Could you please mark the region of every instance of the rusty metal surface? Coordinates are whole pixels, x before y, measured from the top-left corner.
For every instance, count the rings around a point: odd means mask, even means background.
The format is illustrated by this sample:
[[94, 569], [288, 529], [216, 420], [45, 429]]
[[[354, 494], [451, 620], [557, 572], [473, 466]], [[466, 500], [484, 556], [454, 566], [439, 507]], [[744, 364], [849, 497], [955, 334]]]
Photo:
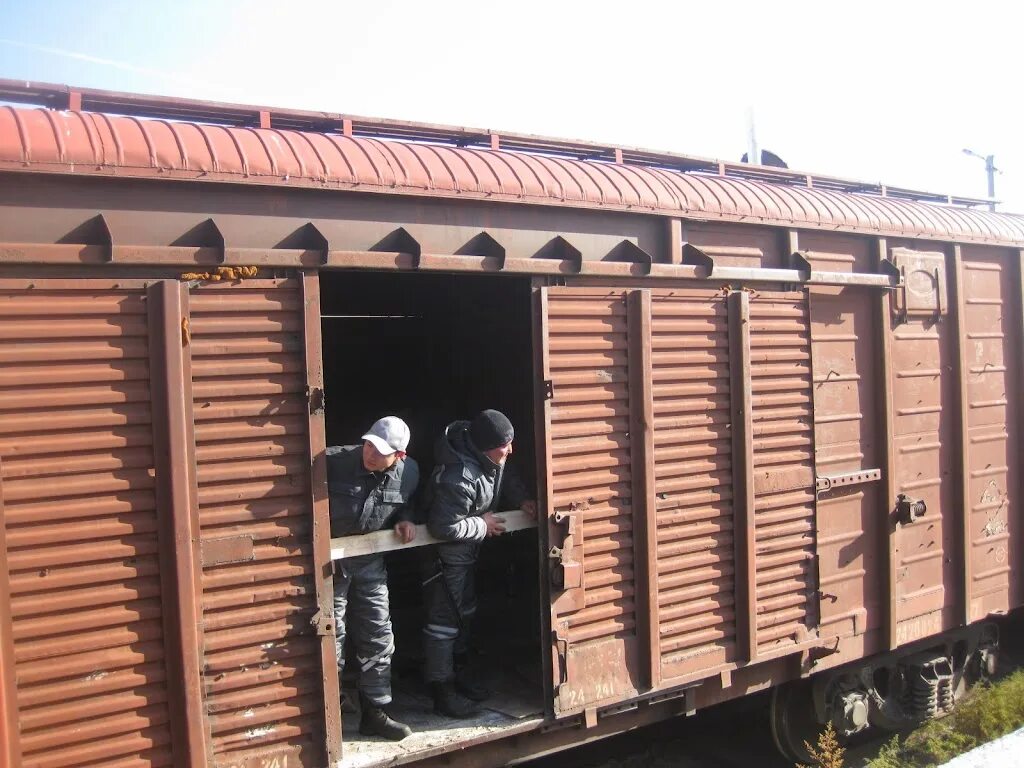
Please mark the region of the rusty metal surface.
[[813, 411], [810, 326], [807, 296], [802, 291], [753, 294], [750, 304], [750, 323], [753, 441], [753, 476], [756, 529], [756, 604], [758, 653], [789, 643], [800, 644], [817, 625], [816, 591], [817, 587], [815, 525], [814, 416]]
[[149, 339], [142, 283], [101, 281], [6, 281], [0, 285], [0, 454], [3, 462], [4, 518], [11, 614], [22, 766], [40, 768], [133, 758], [137, 765], [171, 765], [172, 752], [163, 623], [149, 382]]
[[3, 502], [2, 461], [0, 461], [0, 758], [3, 765], [14, 766], [20, 762], [21, 755], [20, 732], [18, 721], [17, 684], [15, 673], [14, 643], [10, 618], [11, 608]]
[[701, 216], [784, 225], [853, 229], [911, 237], [948, 237], [965, 240], [1024, 244], [1024, 218], [1002, 214], [750, 180], [620, 164], [557, 158], [511, 151], [458, 148], [339, 135], [256, 128], [239, 128], [85, 113], [0, 107], [0, 170], [238, 182], [512, 201]]
[[176, 765], [186, 768], [206, 768], [209, 756], [209, 739], [201, 686], [200, 550], [193, 425], [191, 415], [192, 398], [190, 364], [182, 331], [183, 319], [187, 317], [187, 291], [178, 280], [162, 280], [148, 287], [146, 297], [151, 340], [150, 356], [157, 508], [159, 512], [160, 570], [164, 627], [166, 642], [167, 685]]
[[[884, 398], [878, 397], [875, 333], [877, 295], [873, 291], [845, 288], [815, 288], [810, 295], [814, 394], [815, 460], [817, 476], [836, 476], [884, 465], [884, 438], [879, 438], [876, 415], [884, 408]], [[886, 560], [881, 549], [887, 537], [882, 471], [877, 471], [877, 480], [826, 489], [818, 494], [817, 549], [819, 560], [819, 605], [822, 635], [857, 635], [881, 629], [884, 618], [885, 572], [878, 565]], [[804, 234], [801, 241], [816, 268], [866, 272], [872, 256], [871, 244], [867, 239]]]
[[[631, 697], [640, 686], [636, 607], [637, 574], [634, 556], [630, 438], [629, 368], [626, 293], [622, 290], [547, 288], [546, 292], [547, 356], [544, 367], [552, 385], [546, 432], [550, 467], [549, 512], [562, 518], [551, 532], [552, 544], [563, 546], [563, 562], [582, 566], [579, 599], [565, 600], [554, 591], [551, 622], [555, 639], [556, 713], [564, 715]], [[565, 588], [570, 586], [570, 568], [564, 568]]]
[[[898, 319], [892, 333], [892, 385], [894, 412], [894, 465], [896, 493], [927, 502], [927, 515], [911, 524], [896, 523], [894, 535], [894, 583], [891, 597], [895, 602], [895, 644], [902, 645], [959, 623], [955, 615], [961, 589], [958, 574], [964, 568], [955, 546], [958, 515], [955, 469], [959, 449], [955, 441], [957, 416], [955, 392], [954, 328], [948, 323], [939, 323], [934, 316], [913, 316]], [[899, 244], [889, 243], [890, 250]]]
[[285, 129], [314, 132], [339, 132], [343, 135], [406, 140], [496, 150], [501, 148], [568, 158], [598, 160], [744, 178], [837, 191], [844, 191], [960, 205], [980, 205], [990, 203], [990, 199], [947, 195], [753, 164], [732, 162], [633, 147], [459, 126], [451, 126], [314, 111], [288, 109], [129, 93], [19, 80], [0, 79], [0, 101], [39, 105], [58, 110], [101, 112], [130, 116], [194, 121], [217, 125]]
[[298, 279], [199, 284], [190, 290], [189, 348], [192, 364], [200, 532], [203, 541], [246, 535], [254, 540], [252, 561], [203, 566], [202, 595], [204, 658], [203, 680], [210, 723], [214, 766], [271, 765], [286, 759], [316, 766], [322, 762], [325, 743], [321, 643], [311, 622], [318, 609], [312, 564], [311, 508], [305, 350], [302, 332], [304, 307]]
[[1018, 398], [1009, 398], [1011, 392], [1020, 392], [1012, 366], [1021, 349], [1021, 340], [1015, 324], [1016, 270], [1004, 253], [969, 248], [962, 251], [961, 274], [962, 343], [966, 409], [964, 495], [969, 584], [966, 620], [973, 621], [994, 612], [1005, 612], [1016, 605], [1018, 586], [1014, 580], [1013, 563], [1020, 563], [1022, 512], [1016, 486], [1020, 465], [1019, 433], [1010, 426], [1020, 423]]
[[329, 500], [327, 491], [326, 436], [320, 289], [320, 278], [317, 272], [305, 272], [300, 274], [303, 320], [305, 383], [309, 398], [308, 444], [307, 453], [310, 469], [308, 490], [312, 511], [312, 537], [313, 555], [312, 572], [318, 615], [314, 616], [320, 641], [319, 654], [322, 684], [326, 757], [330, 765], [338, 761], [342, 753], [342, 719], [336, 655], [333, 596], [334, 592], [330, 546]]
[[657, 559], [660, 620], [660, 645], [665, 677], [678, 677], [703, 669], [711, 670], [734, 658], [735, 627], [733, 597], [735, 565], [733, 547], [733, 510], [728, 323], [724, 293], [712, 289], [655, 291], [652, 306], [652, 350], [658, 541]]

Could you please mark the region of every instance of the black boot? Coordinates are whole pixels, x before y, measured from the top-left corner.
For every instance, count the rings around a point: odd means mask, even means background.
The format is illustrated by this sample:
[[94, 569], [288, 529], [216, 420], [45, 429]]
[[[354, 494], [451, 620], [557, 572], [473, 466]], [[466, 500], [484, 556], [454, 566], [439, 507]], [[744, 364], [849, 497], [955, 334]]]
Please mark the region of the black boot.
[[412, 731], [408, 726], [391, 718], [387, 713], [384, 708], [369, 702], [366, 698], [361, 696], [361, 717], [359, 730], [362, 735], [377, 736], [394, 741], [400, 741], [411, 735]]
[[474, 702], [482, 702], [491, 697], [492, 693], [486, 686], [472, 679], [467, 675], [459, 675], [455, 681], [455, 688], [457, 692], [466, 698]]
[[479, 709], [475, 703], [460, 695], [456, 691], [453, 681], [430, 683], [434, 701], [434, 712], [455, 719], [467, 719], [478, 713]]

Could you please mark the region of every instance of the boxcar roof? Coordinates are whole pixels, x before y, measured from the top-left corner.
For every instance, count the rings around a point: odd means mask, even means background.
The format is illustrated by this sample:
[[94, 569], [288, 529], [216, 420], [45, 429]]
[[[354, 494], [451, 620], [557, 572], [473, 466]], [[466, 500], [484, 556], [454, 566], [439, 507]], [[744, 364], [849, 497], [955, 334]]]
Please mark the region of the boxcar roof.
[[1024, 247], [1024, 217], [887, 197], [605, 161], [579, 160], [515, 151], [449, 146], [328, 133], [215, 125], [94, 113], [0, 106], [0, 170], [244, 183], [467, 198], [631, 211], [801, 227], [865, 230], [887, 235], [977, 241]]

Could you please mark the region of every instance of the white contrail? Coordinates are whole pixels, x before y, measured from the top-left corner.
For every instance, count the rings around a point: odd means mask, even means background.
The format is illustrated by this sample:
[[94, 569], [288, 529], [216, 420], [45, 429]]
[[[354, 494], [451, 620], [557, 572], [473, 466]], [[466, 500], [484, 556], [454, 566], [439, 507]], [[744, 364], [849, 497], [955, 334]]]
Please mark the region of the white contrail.
[[4, 38], [0, 38], [0, 43], [20, 48], [48, 54], [55, 56], [107, 66], [131, 72], [157, 77], [193, 89], [207, 90], [212, 84], [219, 88], [216, 84], [209, 81], [202, 83], [181, 77], [177, 75], [154, 69], [74, 51]]

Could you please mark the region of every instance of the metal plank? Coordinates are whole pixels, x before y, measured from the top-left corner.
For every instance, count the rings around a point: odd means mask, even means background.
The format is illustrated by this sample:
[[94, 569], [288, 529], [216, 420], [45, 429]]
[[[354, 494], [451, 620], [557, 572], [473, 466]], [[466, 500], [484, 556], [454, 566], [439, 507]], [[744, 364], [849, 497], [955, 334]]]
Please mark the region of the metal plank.
[[966, 330], [963, 261], [961, 247], [954, 244], [952, 254], [951, 283], [949, 287], [953, 293], [953, 304], [956, 308], [952, 318], [953, 352], [957, 375], [954, 381], [954, 400], [956, 408], [956, 443], [954, 455], [957, 468], [956, 479], [958, 490], [959, 511], [955, 533], [959, 541], [958, 553], [961, 559], [960, 618], [963, 624], [969, 624], [971, 620], [971, 586], [972, 578], [970, 523], [971, 510], [968, 396], [968, 371], [964, 346]]
[[[886, 565], [886, 597], [885, 624], [888, 647], [893, 650], [897, 645], [898, 612], [896, 590], [896, 530], [893, 512], [896, 505], [897, 485], [895, 473], [895, 452], [894, 401], [892, 387], [892, 359], [891, 294], [887, 291], [877, 294], [876, 328], [876, 342], [874, 346], [878, 357], [878, 375], [876, 381], [878, 388], [878, 403], [879, 433], [882, 437], [879, 446], [884, 471], [885, 491], [886, 540], [883, 549]], [[877, 242], [877, 257], [879, 265], [888, 257], [887, 241], [880, 237]]]
[[736, 566], [735, 589], [737, 649], [742, 658], [748, 661], [755, 660], [757, 653], [755, 505], [753, 475], [754, 464], [750, 336], [750, 294], [745, 291], [735, 291], [729, 295], [730, 394], [731, 399], [734, 506], [734, 529]]
[[4, 513], [2, 471], [2, 464], [0, 464], [0, 750], [1, 764], [9, 766], [16, 766], [21, 764], [20, 730], [19, 726], [12, 618], [6, 539], [6, 525]]
[[156, 282], [147, 289], [150, 336], [150, 353], [156, 492], [159, 515], [159, 548], [170, 714], [176, 765], [203, 768], [209, 764], [209, 735], [205, 718], [201, 677], [201, 602], [202, 592], [195, 447], [192, 415], [191, 362], [183, 331], [183, 322], [188, 316], [188, 295], [186, 285], [170, 280]]
[[[314, 581], [318, 611], [321, 617], [333, 617], [333, 573], [331, 559], [329, 500], [327, 489], [326, 432], [322, 393], [324, 389], [322, 354], [319, 277], [316, 271], [306, 271], [301, 274], [301, 289], [305, 348], [304, 353], [307, 387], [310, 397], [308, 432], [310, 472], [310, 489], [313, 519], [313, 535]], [[334, 631], [320, 633], [319, 653], [322, 670], [323, 690], [325, 713], [325, 748], [328, 764], [334, 765], [342, 756], [342, 738], [339, 682], [338, 678]]]
[[634, 568], [638, 578], [636, 613], [641, 640], [640, 650], [647, 655], [648, 683], [651, 688], [659, 687], [661, 679], [660, 625], [657, 568], [657, 531], [655, 485], [653, 394], [652, 383], [652, 349], [651, 332], [652, 320], [651, 293], [648, 288], [630, 292], [628, 299], [629, 396], [633, 526], [634, 530]]

